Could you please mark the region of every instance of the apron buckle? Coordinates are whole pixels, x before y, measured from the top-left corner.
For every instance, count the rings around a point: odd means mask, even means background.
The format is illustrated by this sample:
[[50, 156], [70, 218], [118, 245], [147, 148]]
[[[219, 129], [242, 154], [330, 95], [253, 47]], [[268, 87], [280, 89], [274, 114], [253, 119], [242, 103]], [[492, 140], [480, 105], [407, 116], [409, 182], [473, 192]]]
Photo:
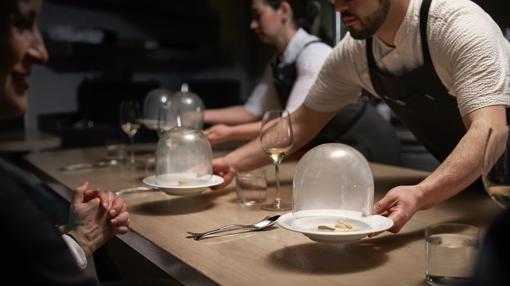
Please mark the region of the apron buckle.
[[431, 95], [427, 93], [423, 95], [425, 96], [425, 97], [432, 101], [436, 100], [435, 99], [435, 97], [431, 96]]
[[406, 102], [403, 101], [398, 99], [394, 99], [390, 97], [386, 96], [381, 96], [384, 98], [382, 99], [388, 100], [397, 104], [401, 106], [405, 106], [407, 105]]

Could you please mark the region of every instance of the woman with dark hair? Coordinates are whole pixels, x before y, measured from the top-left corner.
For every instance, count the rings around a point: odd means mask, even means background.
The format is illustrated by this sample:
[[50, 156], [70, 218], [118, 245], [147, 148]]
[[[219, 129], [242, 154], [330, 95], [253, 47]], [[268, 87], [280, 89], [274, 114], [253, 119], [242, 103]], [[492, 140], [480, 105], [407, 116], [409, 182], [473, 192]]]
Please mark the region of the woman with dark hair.
[[[332, 48], [308, 32], [320, 13], [320, 4], [315, 0], [251, 0], [252, 18], [250, 27], [262, 42], [274, 46], [278, 54], [266, 68], [261, 80], [257, 85], [244, 106], [236, 106], [218, 109], [206, 110], [204, 122], [215, 125], [205, 131], [212, 144], [235, 140], [251, 140], [259, 134], [260, 120], [265, 110], [286, 109], [293, 113], [303, 102]], [[400, 146], [398, 138], [388, 122], [386, 122], [364, 98], [360, 98], [340, 112], [324, 127], [316, 138], [305, 149], [324, 143], [340, 142], [350, 145], [362, 152], [369, 160], [391, 164], [400, 164]]]

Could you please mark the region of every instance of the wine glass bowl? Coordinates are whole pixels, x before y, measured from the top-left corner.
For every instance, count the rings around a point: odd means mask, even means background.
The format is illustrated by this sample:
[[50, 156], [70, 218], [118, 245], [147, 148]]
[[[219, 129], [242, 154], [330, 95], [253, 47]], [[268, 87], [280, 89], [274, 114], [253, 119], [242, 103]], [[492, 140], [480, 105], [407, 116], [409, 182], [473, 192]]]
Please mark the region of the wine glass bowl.
[[131, 152], [129, 162], [130, 164], [134, 164], [135, 160], [134, 156], [133, 143], [133, 139], [136, 134], [140, 128], [141, 125], [140, 120], [140, 107], [138, 102], [133, 100], [129, 100], [121, 102], [119, 115], [120, 119], [120, 124], [123, 132], [127, 134], [130, 140], [130, 146]]
[[507, 209], [510, 205], [510, 151], [509, 146], [510, 142], [509, 137], [509, 131], [508, 127], [503, 130], [489, 129], [487, 137], [483, 161], [482, 178], [485, 189], [491, 198], [500, 206]]
[[291, 203], [281, 201], [280, 193], [279, 166], [282, 161], [289, 153], [293, 145], [293, 134], [290, 113], [285, 110], [271, 110], [264, 113], [261, 126], [260, 137], [261, 148], [272, 161], [275, 169], [276, 189], [276, 197], [274, 201], [268, 204], [262, 205], [262, 209], [275, 211], [288, 210], [292, 207]]

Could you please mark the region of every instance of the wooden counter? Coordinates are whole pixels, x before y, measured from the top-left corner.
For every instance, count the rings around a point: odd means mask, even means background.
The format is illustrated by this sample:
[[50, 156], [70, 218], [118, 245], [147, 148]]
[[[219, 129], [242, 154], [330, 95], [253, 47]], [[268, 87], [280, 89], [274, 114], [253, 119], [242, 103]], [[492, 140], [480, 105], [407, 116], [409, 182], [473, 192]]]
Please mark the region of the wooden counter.
[[[396, 235], [387, 233], [349, 245], [315, 243], [299, 233], [291, 232], [277, 227], [267, 231], [222, 237], [197, 241], [186, 238], [186, 231], [203, 231], [230, 223], [252, 223], [273, 212], [263, 211], [253, 207], [240, 207], [235, 200], [235, 193], [232, 186], [226, 189], [191, 197], [174, 197], [161, 192], [138, 193], [124, 196], [130, 210], [132, 233], [119, 237], [164, 271], [186, 285], [204, 285], [209, 284], [234, 285], [424, 285], [424, 229], [430, 224], [442, 222], [462, 222], [482, 226], [487, 225], [498, 209], [483, 190], [465, 192], [432, 209], [420, 212]], [[92, 162], [103, 159], [107, 152], [103, 148], [71, 150], [26, 155], [25, 159], [50, 177], [71, 189], [86, 180], [105, 191], [143, 185], [140, 180], [149, 174], [143, 167], [136, 169], [121, 166], [73, 172], [62, 172], [58, 168], [73, 163]], [[428, 173], [371, 163], [376, 185], [376, 199], [380, 198], [392, 186], [420, 182]], [[281, 173], [283, 190], [289, 196], [295, 162], [282, 164]], [[270, 180], [270, 192], [274, 185]]]
[[20, 131], [8, 131], [0, 132], [0, 152], [5, 153], [18, 153], [37, 152], [42, 150], [59, 148], [61, 146], [61, 142], [60, 138], [46, 133], [41, 131], [35, 130], [22, 130]]

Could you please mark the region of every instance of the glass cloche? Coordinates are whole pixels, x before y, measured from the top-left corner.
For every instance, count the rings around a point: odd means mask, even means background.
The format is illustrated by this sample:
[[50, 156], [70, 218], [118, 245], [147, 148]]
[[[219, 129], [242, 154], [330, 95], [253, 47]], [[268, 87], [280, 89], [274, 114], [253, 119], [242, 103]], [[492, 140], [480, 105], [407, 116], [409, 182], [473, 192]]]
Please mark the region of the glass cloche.
[[145, 97], [143, 107], [143, 117], [141, 121], [145, 127], [151, 130], [156, 130], [157, 128], [158, 121], [160, 109], [166, 106], [168, 102], [168, 99], [172, 96], [171, 91], [163, 88], [158, 88], [160, 89], [155, 89], [149, 92]]
[[183, 186], [198, 185], [206, 183], [210, 180], [212, 173], [212, 160], [213, 158], [211, 146], [207, 138], [202, 131], [187, 127], [175, 127], [163, 134], [158, 142], [156, 152], [156, 180], [160, 185], [177, 186]]
[[167, 100], [165, 105], [160, 108], [159, 112], [158, 121], [157, 125], [158, 133], [161, 136], [162, 133], [166, 132], [171, 129], [178, 126], [182, 126], [180, 120], [180, 116], [176, 107], [172, 103], [172, 97]]
[[305, 210], [322, 209], [339, 209], [356, 211], [365, 216], [372, 213], [374, 190], [374, 185], [372, 173], [368, 163], [362, 154], [355, 149], [347, 145], [334, 143], [336, 144], [326, 144], [320, 145], [312, 149], [304, 155], [298, 164], [295, 172], [293, 184], [293, 212], [297, 212]]
[[298, 163], [294, 174], [293, 185], [293, 212], [283, 215], [278, 221], [279, 225], [289, 230], [299, 232], [315, 241], [322, 242], [344, 242], [358, 240], [372, 233], [383, 231], [390, 228], [393, 224], [391, 220], [385, 217], [377, 215], [372, 215], [372, 211], [374, 199], [374, 180], [369, 164], [362, 154], [355, 149], [345, 144], [334, 143], [316, 146], [305, 154]]
[[203, 102], [199, 96], [189, 91], [188, 84], [184, 83], [181, 86], [181, 91], [174, 94], [170, 99], [171, 103], [169, 107], [174, 113], [178, 115], [178, 119], [177, 126], [183, 126], [192, 127], [199, 130], [203, 129], [204, 113], [205, 108]]

